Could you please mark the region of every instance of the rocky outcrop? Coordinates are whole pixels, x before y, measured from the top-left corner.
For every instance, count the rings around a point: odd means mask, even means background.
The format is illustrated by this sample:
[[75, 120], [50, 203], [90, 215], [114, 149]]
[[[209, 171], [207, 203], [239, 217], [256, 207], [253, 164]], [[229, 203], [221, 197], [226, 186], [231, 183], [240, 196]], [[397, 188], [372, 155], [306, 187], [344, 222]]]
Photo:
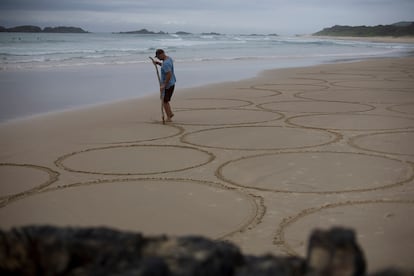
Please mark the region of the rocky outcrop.
[[42, 32], [49, 33], [87, 33], [86, 31], [81, 28], [77, 27], [72, 27], [60, 26], [58, 27], [45, 27]]
[[18, 26], [10, 28], [4, 28], [4, 30], [2, 31], [9, 32], [24, 32], [29, 33], [42, 32], [42, 30], [41, 28], [37, 26], [28, 25], [24, 25], [22, 26]]
[[[243, 255], [238, 247], [228, 242], [212, 240], [197, 236], [174, 237], [161, 236], [145, 237], [139, 233], [123, 232], [105, 228], [61, 228], [46, 226], [28, 226], [0, 232], [0, 275], [152, 275], [156, 276], [183, 275], [245, 276], [252, 275], [256, 276], [279, 275], [339, 275], [343, 276], [352, 275], [365, 275], [365, 261], [363, 253], [356, 242], [354, 233], [351, 229], [335, 228], [325, 231], [317, 230], [312, 233], [309, 245], [307, 259], [287, 256], [277, 257], [272, 255], [258, 256]], [[403, 275], [398, 271], [388, 270], [374, 275]]]
[[53, 27], [46, 27], [43, 29], [37, 26], [29, 25], [24, 25], [22, 26], [18, 26], [9, 28], [1, 27], [0, 28], [0, 32], [6, 32], [33, 33], [83, 33], [88, 33], [88, 32], [78, 27], [69, 27], [65, 26]]
[[222, 35], [220, 33], [212, 32], [207, 32], [209, 33], [205, 32], [200, 34], [203, 35]]
[[191, 35], [192, 33], [187, 32], [183, 31], [179, 31], [174, 34], [181, 35]]
[[389, 25], [365, 26], [346, 26], [336, 25], [332, 27], [326, 28], [320, 31], [313, 34], [319, 36], [348, 36], [361, 37], [384, 36], [400, 37], [407, 36], [414, 36], [414, 22], [400, 22]]
[[124, 32], [120, 32], [120, 34], [168, 34], [162, 31], [155, 33], [157, 32], [150, 31], [146, 29], [142, 29], [140, 30]]

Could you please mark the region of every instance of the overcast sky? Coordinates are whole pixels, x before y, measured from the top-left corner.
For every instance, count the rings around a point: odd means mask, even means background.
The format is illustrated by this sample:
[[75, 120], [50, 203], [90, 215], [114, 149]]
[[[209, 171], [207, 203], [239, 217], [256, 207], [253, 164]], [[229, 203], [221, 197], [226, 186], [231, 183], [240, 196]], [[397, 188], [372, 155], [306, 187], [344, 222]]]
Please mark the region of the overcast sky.
[[10, 27], [19, 25], [56, 26], [77, 26], [91, 32], [113, 32], [138, 30], [144, 28], [154, 31], [163, 31], [170, 32], [185, 31], [197, 33], [203, 32], [238, 33], [248, 34], [252, 33], [303, 34], [309, 34], [334, 25], [370, 25], [389, 24], [401, 21], [414, 21], [414, 0], [0, 0], [0, 26]]

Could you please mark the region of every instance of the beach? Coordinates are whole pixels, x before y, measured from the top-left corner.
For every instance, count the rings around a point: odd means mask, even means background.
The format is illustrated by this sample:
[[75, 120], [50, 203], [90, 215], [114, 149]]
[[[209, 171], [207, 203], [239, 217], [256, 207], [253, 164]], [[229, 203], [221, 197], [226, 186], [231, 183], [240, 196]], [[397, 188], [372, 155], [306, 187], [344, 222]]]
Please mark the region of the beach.
[[375, 58], [394, 57], [403, 57], [411, 55], [414, 49], [413, 40], [403, 41], [399, 39], [379, 38], [374, 41], [349, 38], [345, 40], [335, 37], [255, 35], [227, 34], [217, 35], [195, 34], [180, 35], [176, 34], [151, 35], [100, 33], [74, 34], [41, 33], [0, 33], [0, 122], [36, 116], [41, 114], [131, 99], [152, 94], [158, 90], [154, 69], [148, 57], [154, 56], [155, 49], [162, 47], [175, 61], [179, 89], [195, 87], [207, 84], [236, 81], [252, 77], [264, 70], [284, 68], [304, 67], [327, 63], [346, 62]]
[[[141, 232], [147, 235], [199, 235], [235, 243], [247, 254], [306, 255], [307, 239], [313, 229], [340, 226], [353, 228], [365, 253], [369, 272], [388, 267], [413, 268], [414, 248], [414, 223], [411, 219], [414, 208], [414, 57], [369, 59], [364, 61], [327, 64], [305, 67], [267, 70], [254, 77], [186, 88], [178, 87], [171, 103], [175, 114], [173, 122], [162, 125], [159, 96], [155, 94], [34, 116], [0, 123], [0, 228], [34, 224], [64, 226], [106, 226], [122, 230]], [[122, 88], [122, 80], [117, 79], [112, 91]], [[87, 78], [77, 78], [74, 87], [78, 85]], [[102, 85], [96, 84], [91, 90], [98, 92]], [[134, 86], [126, 82], [127, 89]]]

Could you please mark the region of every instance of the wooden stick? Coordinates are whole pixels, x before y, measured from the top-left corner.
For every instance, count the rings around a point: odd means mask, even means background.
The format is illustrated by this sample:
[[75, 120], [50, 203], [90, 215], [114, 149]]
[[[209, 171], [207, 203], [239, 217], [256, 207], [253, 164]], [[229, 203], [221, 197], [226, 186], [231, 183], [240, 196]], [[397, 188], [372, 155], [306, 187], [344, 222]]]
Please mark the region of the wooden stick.
[[[164, 125], [165, 123], [165, 117], [163, 105], [164, 101], [164, 94], [161, 90], [160, 92], [161, 108], [162, 121]], [[159, 85], [161, 86], [161, 81], [160, 76], [157, 65], [156, 66], [155, 60], [151, 57], [149, 57], [153, 63], [155, 67], [157, 75]]]

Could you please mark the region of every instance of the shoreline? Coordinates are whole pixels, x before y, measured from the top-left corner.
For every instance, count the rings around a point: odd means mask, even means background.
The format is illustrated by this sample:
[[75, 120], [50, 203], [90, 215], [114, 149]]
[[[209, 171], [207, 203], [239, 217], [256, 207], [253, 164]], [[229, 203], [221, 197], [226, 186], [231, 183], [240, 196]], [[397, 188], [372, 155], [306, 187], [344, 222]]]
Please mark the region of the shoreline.
[[[9, 64], [6, 58], [0, 67], [0, 89], [2, 93], [0, 104], [0, 122], [46, 113], [93, 105], [134, 98], [158, 92], [153, 68], [148, 58], [149, 52], [158, 42], [140, 37], [118, 41], [111, 36], [98, 36], [96, 41], [102, 41], [102, 46], [94, 44], [95, 40], [79, 39], [82, 43], [72, 53], [63, 54], [68, 49], [64, 47], [62, 54], [56, 54], [52, 42], [48, 51], [39, 49], [39, 41], [28, 36], [28, 47], [33, 47], [32, 52], [24, 63], [24, 55], [16, 59], [11, 58]], [[236, 81], [254, 77], [264, 70], [280, 68], [297, 68], [339, 62], [348, 62], [367, 59], [408, 55], [412, 49], [411, 45], [363, 43], [346, 43], [329, 38], [325, 40], [311, 39], [304, 39], [300, 37], [274, 37], [269, 39], [262, 37], [252, 40], [236, 36], [217, 41], [213, 38], [194, 38], [181, 41], [173, 37], [164, 47], [173, 47], [171, 55], [176, 62], [177, 90], [185, 88], [226, 81]], [[137, 49], [137, 43], [147, 51], [131, 52], [117, 49], [111, 44], [104, 44], [108, 41], [116, 41], [121, 45], [130, 45], [130, 49]], [[100, 54], [90, 56], [83, 51], [89, 46]], [[52, 55], [40, 55], [44, 51]], [[193, 47], [201, 43], [202, 48]], [[61, 40], [66, 41], [65, 35]]]
[[[22, 87], [17, 93], [12, 89], [9, 93], [17, 101], [16, 95], [27, 92], [27, 87], [38, 92], [26, 99], [33, 102], [28, 107], [24, 102], [16, 101], [4, 105], [7, 101], [1, 107], [3, 114], [0, 114], [0, 124], [51, 115], [56, 113], [80, 110], [108, 104], [134, 100], [153, 96], [157, 97], [156, 79], [152, 68], [148, 68], [148, 64], [124, 64], [122, 65], [87, 65], [79, 67], [63, 67], [59, 68], [27, 69], [22, 71], [0, 72], [8, 78], [10, 83], [18, 83]], [[228, 82], [240, 81], [257, 77], [262, 73], [268, 70], [274, 70], [294, 68], [304, 68], [326, 64], [347, 63], [374, 59], [382, 59], [390, 57], [356, 57], [337, 60], [320, 60], [314, 59], [294, 61], [290, 60], [280, 60], [276, 66], [272, 60], [243, 61], [211, 62], [207, 62], [202, 66], [190, 63], [181, 63], [178, 72], [178, 79], [176, 93], [180, 93], [180, 90], [193, 89], [200, 87]], [[58, 89], [63, 97], [59, 99], [54, 94]], [[139, 91], [136, 80], [136, 76], [140, 76]], [[57, 103], [52, 105], [46, 103], [48, 99]], [[113, 92], [122, 92], [122, 97]], [[34, 98], [37, 94], [41, 94], [40, 98]], [[122, 91], [119, 91], [118, 87], [123, 87]], [[42, 97], [45, 101], [40, 104]], [[85, 77], [90, 79], [86, 82]], [[220, 67], [219, 71], [214, 69]], [[46, 105], [45, 109], [41, 105]]]
[[[7, 78], [9, 84], [20, 83], [16, 94], [16, 87], [5, 87], [4, 91], [8, 92], [3, 97], [9, 97], [13, 101], [4, 106], [0, 105], [3, 114], [0, 114], [0, 124], [11, 121], [28, 119], [49, 114], [82, 109], [102, 105], [138, 99], [145, 97], [157, 96], [157, 90], [156, 79], [153, 68], [148, 64], [124, 64], [122, 65], [88, 65], [77, 67], [68, 66], [59, 68], [27, 69], [20, 71], [0, 72], [0, 76]], [[183, 89], [195, 88], [206, 85], [237, 81], [257, 77], [262, 71], [275, 69], [307, 67], [323, 63], [312, 60], [308, 61], [301, 60], [297, 62], [289, 60], [275, 65], [273, 61], [260, 60], [254, 61], [240, 61], [206, 62], [202, 65], [190, 63], [180, 63], [176, 73], [178, 79], [176, 93]], [[34, 95], [26, 95], [28, 101], [32, 101], [29, 106], [17, 99], [15, 95], [25, 94], [28, 89]], [[57, 103], [53, 105], [46, 102], [50, 100]], [[56, 91], [61, 95], [61, 99], [57, 98]], [[121, 92], [118, 87], [122, 87]], [[43, 97], [44, 101], [40, 102]], [[3, 104], [7, 103], [6, 99]]]

